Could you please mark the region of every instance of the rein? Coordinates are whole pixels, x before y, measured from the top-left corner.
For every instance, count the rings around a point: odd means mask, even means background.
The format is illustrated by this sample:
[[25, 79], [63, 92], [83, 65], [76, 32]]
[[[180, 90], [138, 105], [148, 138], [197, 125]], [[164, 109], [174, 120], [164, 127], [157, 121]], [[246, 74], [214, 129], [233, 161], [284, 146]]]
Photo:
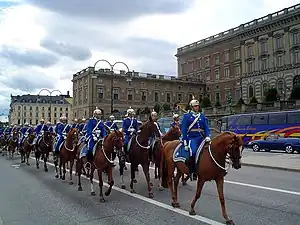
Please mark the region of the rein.
[[225, 164], [229, 165], [225, 167], [224, 165], [224, 167], [219, 164], [214, 157], [212, 153], [211, 146], [211, 142], [209, 142], [209, 144], [208, 148], [209, 154], [211, 158], [217, 167], [218, 167], [223, 170], [227, 172], [230, 167], [230, 163], [226, 163], [229, 161], [227, 160], [230, 160], [228, 153], [227, 154], [224, 160], [225, 162]]
[[[69, 142], [73, 139], [69, 140], [69, 135], [66, 140], [64, 142], [64, 148], [68, 151], [74, 152], [72, 151], [74, 151], [77, 144], [73, 145], [75, 144], [72, 144], [72, 149], [67, 147], [67, 141], [69, 145], [70, 143]], [[72, 136], [71, 137], [72, 139]]]

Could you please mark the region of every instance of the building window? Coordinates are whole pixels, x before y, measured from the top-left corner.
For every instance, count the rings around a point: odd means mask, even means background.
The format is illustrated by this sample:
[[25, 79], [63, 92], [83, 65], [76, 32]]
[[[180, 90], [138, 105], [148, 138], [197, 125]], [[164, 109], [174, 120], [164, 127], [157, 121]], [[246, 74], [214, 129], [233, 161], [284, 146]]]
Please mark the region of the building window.
[[206, 57], [205, 60], [205, 67], [209, 67], [209, 57]]
[[240, 65], [236, 65], [235, 68], [235, 76], [238, 77], [241, 75], [241, 69]]
[[30, 106], [30, 110], [32, 110], [32, 106]]
[[195, 71], [197, 71], [201, 70], [201, 59], [196, 59], [194, 63], [195, 63], [194, 68]]
[[261, 49], [261, 54], [264, 53], [268, 52], [267, 51], [267, 41], [264, 41], [260, 43], [260, 49], [261, 47], [260, 51]]
[[283, 66], [283, 55], [278, 55], [276, 58], [276, 66], [279, 67]]
[[98, 98], [100, 99], [104, 99], [104, 88], [100, 87], [99, 89], [98, 87]]
[[248, 90], [248, 97], [250, 98], [254, 97], [254, 89], [253, 85], [249, 85]]
[[294, 77], [293, 83], [293, 87], [300, 87], [300, 75], [298, 75]]
[[226, 90], [225, 95], [226, 100], [230, 100], [228, 99], [232, 98], [231, 90]]
[[229, 67], [226, 67], [224, 70], [225, 78], [229, 78], [230, 76], [230, 72]]
[[133, 99], [133, 91], [132, 90], [128, 90], [127, 93], [127, 99], [128, 101], [132, 101]]
[[141, 92], [142, 96], [142, 101], [147, 101], [147, 95], [146, 91], [143, 91]]
[[275, 49], [278, 50], [283, 48], [283, 40], [282, 42], [283, 38], [281, 37], [276, 37], [275, 44]]
[[235, 96], [236, 100], [240, 99], [241, 97], [241, 90], [240, 89], [236, 89], [235, 92]]
[[292, 63], [295, 64], [300, 63], [300, 51], [294, 51], [292, 54]]
[[55, 111], [54, 115], [55, 119], [57, 117], [57, 113]]
[[235, 49], [234, 52], [234, 60], [236, 60], [240, 59], [240, 49]]
[[247, 67], [248, 73], [252, 73], [253, 71], [253, 62], [252, 61], [248, 61]]
[[113, 89], [113, 98], [114, 100], [118, 100], [119, 98], [119, 89], [115, 88], [117, 89]]
[[215, 80], [219, 80], [220, 78], [220, 74], [218, 69], [216, 70], [215, 71]]
[[220, 57], [218, 53], [217, 55], [215, 55], [214, 59], [215, 63], [214, 61], [215, 65], [219, 65], [220, 61]]
[[39, 121], [37, 120], [39, 119], [36, 119], [35, 124], [37, 125]]
[[277, 89], [279, 93], [282, 93], [284, 89], [284, 84], [283, 80], [278, 80], [277, 85]]
[[21, 110], [21, 106], [18, 106], [18, 110]]
[[37, 111], [35, 116], [38, 117], [38, 113]]
[[225, 52], [224, 55], [224, 62], [229, 62], [229, 52]]
[[263, 58], [261, 61], [261, 70], [263, 71], [267, 69], [268, 69], [267, 62], [267, 58]]
[[26, 110], [26, 106], [24, 106], [24, 110]]
[[154, 92], [154, 100], [155, 102], [159, 102], [159, 93], [158, 92]]
[[206, 80], [209, 81], [210, 81], [210, 72], [206, 72]]
[[253, 55], [253, 47], [251, 44], [249, 47], [248, 45], [247, 54], [248, 52], [248, 57], [252, 57]]
[[217, 92], [215, 94], [215, 101], [218, 102], [220, 101], [220, 94], [221, 93]]
[[300, 42], [300, 34], [297, 30], [297, 32], [292, 33], [292, 44], [295, 45], [299, 44]]
[[179, 93], [177, 95], [177, 101], [181, 102], [182, 100], [182, 95], [183, 94]]
[[19, 111], [18, 113], [18, 117], [20, 117], [21, 113]]
[[171, 101], [171, 95], [172, 94], [168, 93], [166, 95], [166, 100], [169, 104]]
[[265, 96], [268, 90], [268, 85], [265, 81], [262, 85], [262, 91], [261, 95], [264, 96]]
[[22, 123], [21, 122], [19, 118], [18, 120], [18, 124]]

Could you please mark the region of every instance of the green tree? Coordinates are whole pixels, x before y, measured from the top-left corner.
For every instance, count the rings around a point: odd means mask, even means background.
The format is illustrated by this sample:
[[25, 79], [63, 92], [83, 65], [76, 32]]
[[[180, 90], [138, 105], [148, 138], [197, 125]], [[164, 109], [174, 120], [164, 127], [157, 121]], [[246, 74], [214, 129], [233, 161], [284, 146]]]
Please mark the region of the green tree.
[[154, 111], [158, 113], [160, 112], [161, 108], [160, 104], [158, 103], [157, 102], [154, 106]]
[[202, 108], [211, 107], [211, 101], [210, 100], [207, 96], [203, 98], [202, 101], [201, 106]]
[[290, 99], [293, 100], [300, 100], [300, 86], [297, 86], [293, 88], [291, 94]]
[[170, 104], [166, 103], [164, 103], [163, 106], [163, 110], [166, 111], [172, 110], [171, 109], [171, 108]]
[[255, 97], [254, 95], [250, 100], [250, 102], [248, 103], [253, 104], [258, 104], [258, 101]]
[[275, 88], [270, 88], [270, 90], [269, 88], [265, 94], [265, 101], [268, 102], [272, 102], [277, 101], [278, 93], [277, 89]]

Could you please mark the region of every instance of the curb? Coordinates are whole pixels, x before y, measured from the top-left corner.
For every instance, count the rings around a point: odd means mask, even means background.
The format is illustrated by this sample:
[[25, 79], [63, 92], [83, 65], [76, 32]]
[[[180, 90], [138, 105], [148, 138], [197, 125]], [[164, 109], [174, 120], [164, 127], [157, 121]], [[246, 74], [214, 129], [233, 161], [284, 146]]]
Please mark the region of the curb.
[[287, 168], [274, 166], [264, 165], [255, 164], [247, 163], [242, 163], [242, 166], [254, 167], [263, 168], [272, 169], [284, 171], [295, 172], [300, 172], [300, 166], [299, 169], [295, 168]]

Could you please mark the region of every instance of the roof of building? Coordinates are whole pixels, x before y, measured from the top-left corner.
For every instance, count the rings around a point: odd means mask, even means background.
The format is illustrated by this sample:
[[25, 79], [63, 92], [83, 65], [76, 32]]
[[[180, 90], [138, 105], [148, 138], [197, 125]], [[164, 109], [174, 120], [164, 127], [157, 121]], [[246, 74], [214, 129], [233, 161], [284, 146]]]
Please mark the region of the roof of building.
[[32, 103], [49, 104], [49, 103], [56, 104], [73, 104], [67, 99], [71, 99], [69, 95], [58, 95], [54, 96], [44, 95], [33, 95], [27, 94], [25, 95], [17, 95], [15, 96], [11, 95], [11, 103]]

